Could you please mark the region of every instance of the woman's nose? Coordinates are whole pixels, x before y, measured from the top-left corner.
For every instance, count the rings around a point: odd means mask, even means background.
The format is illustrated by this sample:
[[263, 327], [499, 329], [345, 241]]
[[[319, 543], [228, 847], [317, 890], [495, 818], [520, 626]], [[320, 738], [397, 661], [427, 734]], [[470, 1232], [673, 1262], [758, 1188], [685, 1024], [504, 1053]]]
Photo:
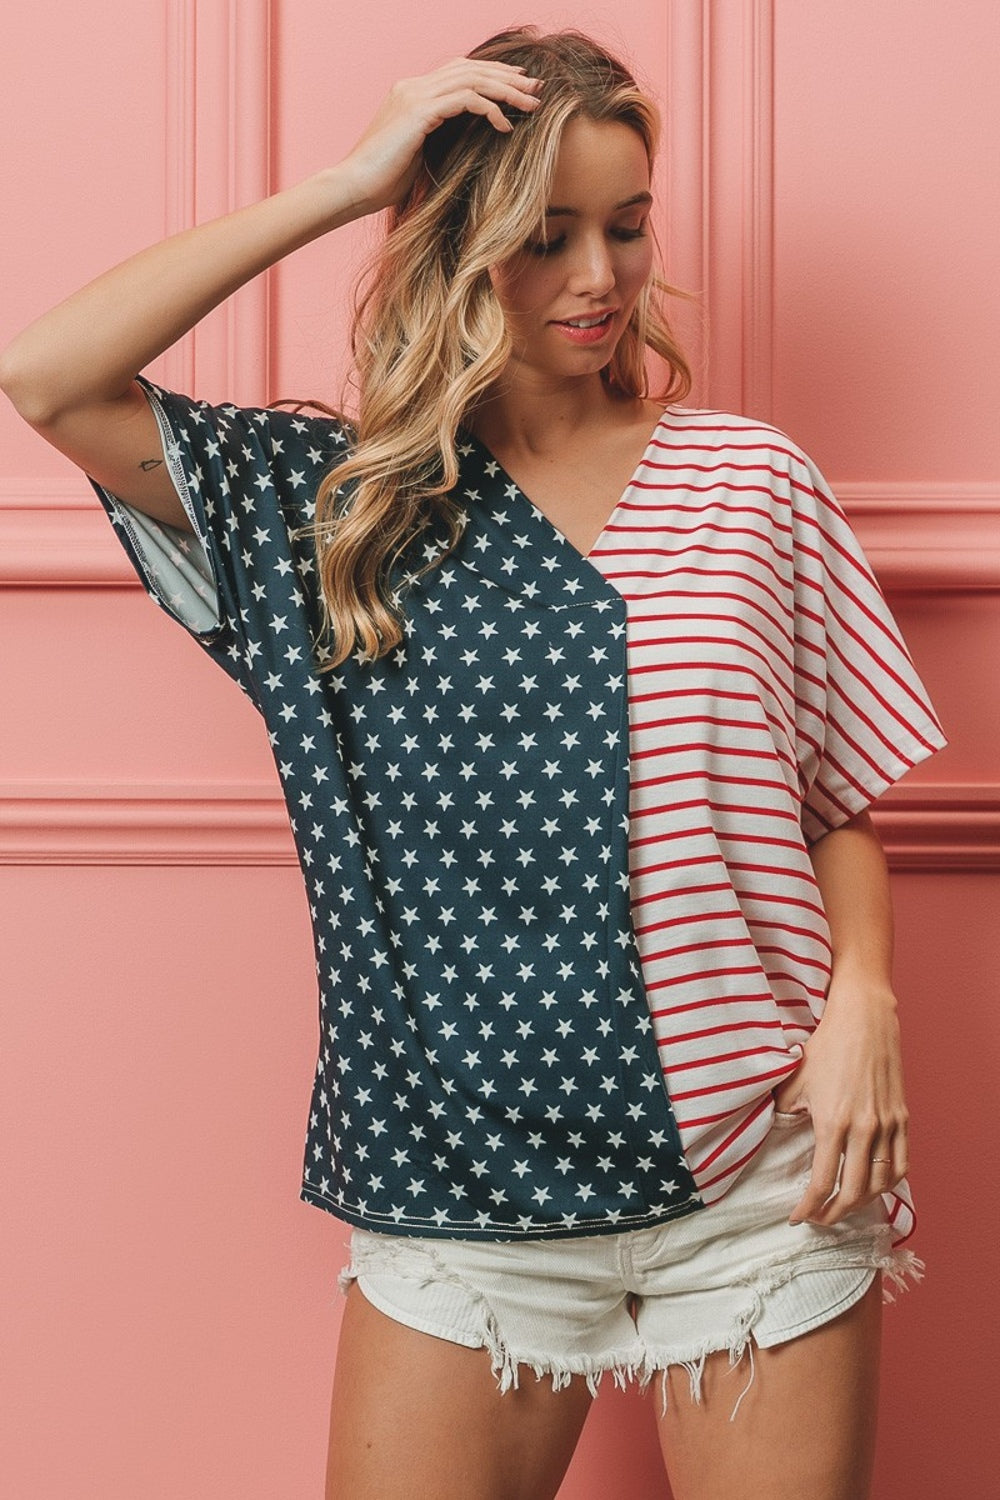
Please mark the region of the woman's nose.
[[580, 243], [578, 253], [573, 266], [574, 291], [597, 295], [605, 293], [613, 287], [615, 280], [614, 266], [610, 250], [602, 236], [595, 236]]

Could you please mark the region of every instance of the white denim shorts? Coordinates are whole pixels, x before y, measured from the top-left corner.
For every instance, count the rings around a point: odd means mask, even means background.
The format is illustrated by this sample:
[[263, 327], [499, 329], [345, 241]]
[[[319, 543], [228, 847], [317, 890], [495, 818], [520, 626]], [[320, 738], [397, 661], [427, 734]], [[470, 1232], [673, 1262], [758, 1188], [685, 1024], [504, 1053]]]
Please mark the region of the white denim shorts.
[[634, 1379], [644, 1388], [656, 1372], [662, 1372], [663, 1410], [667, 1410], [667, 1367], [680, 1363], [689, 1371], [692, 1400], [701, 1401], [701, 1377], [708, 1353], [727, 1349], [731, 1369], [749, 1352], [750, 1377], [732, 1412], [754, 1380], [753, 1343], [770, 1348], [830, 1321], [858, 1301], [881, 1272], [883, 1301], [894, 1301], [888, 1282], [905, 1290], [907, 1274], [919, 1281], [925, 1265], [909, 1250], [891, 1248], [891, 1232], [881, 1197], [832, 1226], [786, 1222], [810, 1178], [815, 1135], [808, 1114], [777, 1114], [764, 1144], [722, 1200], [691, 1214], [651, 1228], [593, 1236], [503, 1242], [400, 1236], [354, 1228], [350, 1244], [350, 1262], [338, 1278], [345, 1295], [354, 1279], [373, 1306], [407, 1327], [469, 1347], [487, 1347], [501, 1393], [517, 1386], [520, 1366], [529, 1367], [538, 1379], [549, 1373], [556, 1390], [583, 1374], [593, 1395], [606, 1371], [621, 1386]]

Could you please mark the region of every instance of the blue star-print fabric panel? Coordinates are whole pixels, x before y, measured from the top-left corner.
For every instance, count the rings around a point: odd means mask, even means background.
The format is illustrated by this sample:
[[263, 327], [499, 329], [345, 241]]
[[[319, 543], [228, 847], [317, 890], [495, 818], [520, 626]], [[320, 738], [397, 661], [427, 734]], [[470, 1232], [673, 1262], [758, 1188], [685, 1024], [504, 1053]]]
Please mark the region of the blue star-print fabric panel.
[[330, 673], [317, 671], [318, 581], [310, 543], [291, 534], [313, 517], [316, 485], [351, 436], [330, 417], [198, 403], [145, 382], [172, 475], [198, 538], [149, 520], [92, 482], [144, 587], [251, 697], [265, 719], [308, 892], [319, 986], [320, 1046], [310, 1108], [301, 1197], [350, 1223], [389, 1232], [502, 1240], [615, 1232], [668, 1220], [705, 1206], [686, 1164], [658, 1058], [630, 915], [625, 601], [532, 506], [512, 504], [490, 455], [471, 439], [459, 449], [465, 528], [457, 551], [419, 581], [415, 569], [446, 546], [444, 525], [429, 528], [397, 569], [406, 621], [402, 646], [372, 665], [351, 656]]

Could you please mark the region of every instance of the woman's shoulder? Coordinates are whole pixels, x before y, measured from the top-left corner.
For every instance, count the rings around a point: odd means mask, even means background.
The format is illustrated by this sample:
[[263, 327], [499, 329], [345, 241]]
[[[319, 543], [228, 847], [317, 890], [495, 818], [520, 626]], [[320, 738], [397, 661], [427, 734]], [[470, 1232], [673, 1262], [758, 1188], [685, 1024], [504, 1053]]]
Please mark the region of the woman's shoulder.
[[322, 441], [327, 446], [346, 448], [353, 446], [356, 440], [356, 426], [349, 416], [335, 408], [313, 399], [305, 400], [281, 400], [273, 402], [266, 408], [270, 422], [297, 434], [303, 441], [311, 437]]
[[697, 448], [701, 446], [722, 449], [736, 447], [752, 452], [782, 455], [810, 468], [811, 461], [803, 449], [787, 432], [773, 424], [754, 417], [727, 410], [670, 405], [662, 409], [661, 423], [677, 436], [678, 442]]

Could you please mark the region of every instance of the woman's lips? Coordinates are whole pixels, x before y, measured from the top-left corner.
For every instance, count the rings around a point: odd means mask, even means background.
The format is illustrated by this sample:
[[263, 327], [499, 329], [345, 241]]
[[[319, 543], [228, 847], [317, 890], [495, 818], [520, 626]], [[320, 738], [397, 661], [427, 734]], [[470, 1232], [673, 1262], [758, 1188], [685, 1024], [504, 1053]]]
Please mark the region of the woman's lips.
[[614, 319], [614, 312], [608, 312], [599, 324], [589, 327], [579, 327], [567, 322], [553, 320], [553, 325], [565, 336], [577, 344], [593, 344], [603, 339], [611, 329]]

